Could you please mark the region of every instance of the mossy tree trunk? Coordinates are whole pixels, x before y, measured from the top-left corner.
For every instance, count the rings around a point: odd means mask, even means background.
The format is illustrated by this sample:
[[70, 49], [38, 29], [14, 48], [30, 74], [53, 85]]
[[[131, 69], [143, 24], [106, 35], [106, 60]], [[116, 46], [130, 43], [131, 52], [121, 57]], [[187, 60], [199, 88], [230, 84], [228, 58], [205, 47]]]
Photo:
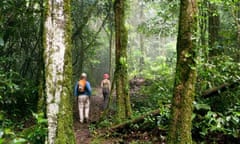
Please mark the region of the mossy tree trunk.
[[191, 132], [191, 128], [192, 124], [191, 119], [193, 107], [192, 105], [194, 98], [195, 91], [196, 73], [196, 45], [195, 36], [197, 24], [196, 17], [197, 11], [196, 0], [181, 0], [179, 22], [179, 26], [177, 44], [177, 60], [175, 80], [174, 90], [172, 102], [171, 113], [171, 117], [170, 121], [168, 137], [167, 142], [169, 144], [188, 144], [192, 143]]
[[[46, 106], [45, 103], [46, 99], [45, 90], [44, 92], [45, 88], [44, 89], [45, 85], [45, 82], [44, 67], [43, 52], [44, 54], [43, 43], [43, 37], [41, 37], [41, 47], [40, 46], [39, 52], [41, 56], [40, 55], [40, 60], [39, 60], [40, 62], [38, 66], [41, 67], [41, 71], [40, 69], [37, 75], [38, 75], [38, 84], [39, 82], [38, 90], [39, 88], [38, 93], [38, 105], [37, 109], [38, 113], [44, 113], [45, 116], [46, 112], [45, 114], [46, 110]], [[40, 33], [41, 36], [43, 35], [44, 27], [44, 19], [45, 21], [44, 14], [44, 3], [43, 5], [44, 0], [40, 0], [41, 16]]]
[[115, 53], [116, 57], [115, 56], [116, 67], [114, 77], [115, 77], [117, 104], [117, 118], [122, 119], [124, 119], [131, 116], [131, 107], [129, 93], [128, 82], [127, 61], [127, 48], [128, 34], [127, 30], [125, 26], [125, 18], [126, 0], [115, 0], [114, 4], [115, 20], [115, 33], [116, 49]]
[[239, 63], [240, 61], [240, 2], [236, 2], [236, 7], [235, 5], [236, 9], [235, 7], [236, 10], [235, 11], [236, 15], [235, 18], [237, 26], [237, 47], [238, 51], [237, 49], [238, 52], [236, 52], [236, 59]]
[[220, 17], [218, 13], [217, 5], [213, 3], [213, 4], [210, 2], [208, 2], [208, 9], [209, 13], [208, 20], [208, 33], [209, 37], [208, 42], [210, 48], [209, 53], [209, 57], [211, 58], [213, 56], [217, 55], [219, 53], [219, 49], [218, 51], [217, 47], [219, 36], [220, 21]]
[[52, 144], [71, 144], [75, 143], [75, 139], [72, 127], [73, 123], [72, 114], [72, 107], [70, 99], [72, 94], [72, 85], [71, 81], [72, 73], [71, 47], [71, 29], [70, 4], [70, 0], [45, 0], [46, 8], [46, 15], [44, 35], [44, 45], [45, 49], [44, 53], [45, 65], [46, 89], [47, 101], [47, 108], [48, 130], [48, 136], [47, 143]]
[[201, 50], [203, 52], [201, 52], [206, 58], [208, 54], [208, 52], [206, 48], [208, 44], [207, 33], [208, 35], [208, 28], [207, 30], [208, 26], [208, 16], [207, 5], [208, 5], [206, 0], [202, 0], [199, 2], [198, 13], [199, 11], [199, 16], [200, 16], [198, 20], [199, 24], [199, 28], [200, 36], [199, 42], [198, 44], [202, 47]]

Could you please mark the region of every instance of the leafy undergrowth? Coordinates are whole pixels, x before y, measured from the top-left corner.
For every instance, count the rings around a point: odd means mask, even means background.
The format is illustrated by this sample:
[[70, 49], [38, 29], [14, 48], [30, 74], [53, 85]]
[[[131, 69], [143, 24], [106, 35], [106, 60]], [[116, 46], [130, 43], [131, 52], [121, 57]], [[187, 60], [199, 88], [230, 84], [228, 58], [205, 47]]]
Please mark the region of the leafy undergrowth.
[[[164, 91], [168, 88], [167, 84], [163, 85], [161, 81], [156, 82], [150, 81], [141, 88], [133, 86], [137, 91], [130, 90], [134, 93], [132, 93], [131, 98], [132, 105], [134, 112], [132, 116], [132, 119], [136, 118], [152, 110], [151, 108], [160, 108], [160, 115], [153, 117], [145, 117], [143, 121], [139, 123], [135, 123], [130, 126], [120, 130], [108, 133], [107, 132], [114, 122], [112, 118], [106, 119], [102, 121], [97, 124], [91, 126], [90, 130], [93, 134], [93, 143], [120, 143], [139, 144], [143, 143], [150, 144], [166, 143], [167, 127], [169, 119], [170, 107], [170, 91]], [[194, 143], [199, 144], [206, 144], [210, 143], [223, 144], [239, 144], [240, 140], [240, 133], [239, 129], [240, 113], [239, 114], [240, 109], [239, 94], [240, 87], [239, 86], [233, 89], [222, 92], [217, 95], [209, 99], [204, 99], [198, 96], [194, 102], [194, 106], [192, 135]], [[217, 108], [221, 105], [225, 107], [220, 107], [221, 109]]]
[[27, 118], [22, 122], [15, 122], [11, 120], [7, 120], [5, 119], [2, 123], [0, 130], [0, 144], [18, 144], [33, 143], [31, 144], [40, 143], [44, 143], [46, 135], [47, 135], [47, 121], [42, 113], [38, 114], [33, 113], [33, 116], [29, 118]]

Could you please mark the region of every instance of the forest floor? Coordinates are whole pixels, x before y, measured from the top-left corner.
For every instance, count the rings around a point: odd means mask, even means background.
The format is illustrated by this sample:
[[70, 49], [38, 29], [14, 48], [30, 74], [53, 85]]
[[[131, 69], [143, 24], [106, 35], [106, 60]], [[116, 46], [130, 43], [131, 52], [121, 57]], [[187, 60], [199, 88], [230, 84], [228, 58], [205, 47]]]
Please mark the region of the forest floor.
[[[133, 141], [138, 142], [145, 143], [149, 144], [149, 142], [156, 138], [152, 135], [151, 131], [139, 131], [129, 134], [130, 133], [121, 135], [121, 137], [114, 137], [100, 138], [96, 138], [94, 134], [92, 134], [90, 130], [93, 125], [98, 122], [103, 111], [103, 98], [101, 90], [101, 88], [94, 88], [93, 91], [93, 95], [91, 96], [90, 103], [90, 123], [80, 123], [79, 120], [79, 116], [77, 104], [76, 100], [75, 99], [74, 110], [74, 129], [76, 141], [77, 144], [96, 144], [112, 144], [123, 143], [125, 144], [130, 143]], [[154, 144], [164, 144], [164, 142], [160, 142], [157, 140], [158, 142], [154, 142]], [[99, 133], [104, 133], [103, 131]]]
[[99, 119], [102, 111], [103, 97], [101, 93], [101, 89], [99, 88], [95, 88], [97, 89], [93, 89], [94, 92], [92, 96], [91, 95], [90, 104], [90, 123], [82, 123], [79, 122], [79, 116], [78, 112], [77, 103], [75, 103], [74, 110], [74, 130], [76, 139], [76, 143], [79, 144], [90, 144], [91, 142], [91, 134], [89, 130], [89, 127], [91, 122], [97, 122]]

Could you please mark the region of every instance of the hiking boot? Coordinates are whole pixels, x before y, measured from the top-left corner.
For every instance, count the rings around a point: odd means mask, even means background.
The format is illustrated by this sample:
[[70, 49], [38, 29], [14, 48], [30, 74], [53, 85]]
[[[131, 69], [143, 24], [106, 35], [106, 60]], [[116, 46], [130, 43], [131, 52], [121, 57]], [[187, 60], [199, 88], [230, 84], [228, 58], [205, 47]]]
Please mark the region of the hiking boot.
[[84, 121], [86, 123], [90, 123], [90, 120], [87, 118], [85, 118]]

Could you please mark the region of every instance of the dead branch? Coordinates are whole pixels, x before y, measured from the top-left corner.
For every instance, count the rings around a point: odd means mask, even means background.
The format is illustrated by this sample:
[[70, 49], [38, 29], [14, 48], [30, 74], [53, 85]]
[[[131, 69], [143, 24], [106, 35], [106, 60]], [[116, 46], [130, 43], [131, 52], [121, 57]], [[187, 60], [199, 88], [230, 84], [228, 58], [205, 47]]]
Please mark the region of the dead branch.
[[155, 116], [160, 115], [160, 113], [159, 109], [155, 110], [154, 110], [143, 115], [137, 118], [130, 120], [129, 120], [125, 122], [111, 127], [110, 130], [111, 131], [117, 131], [128, 127], [132, 124], [140, 123], [144, 121], [144, 117], [145, 118], [149, 116]]
[[202, 97], [207, 98], [211, 97], [211, 96], [219, 94], [221, 92], [228, 90], [230, 88], [232, 89], [237, 87], [237, 85], [238, 87], [240, 83], [240, 79], [236, 80], [235, 82], [229, 83], [225, 83], [219, 86], [215, 87], [212, 88], [207, 90], [204, 92], [203, 91]]
[[[142, 123], [146, 117], [151, 116], [155, 117], [156, 116], [160, 115], [160, 113], [159, 109], [156, 109], [134, 119], [129, 120], [125, 122], [121, 123], [117, 125], [112, 126], [109, 130], [112, 131], [118, 131], [124, 129], [129, 128], [131, 124]], [[230, 88], [236, 88], [240, 83], [240, 79], [232, 83], [226, 83], [216, 87], [209, 89], [204, 92], [203, 91], [202, 97], [207, 98], [211, 96], [219, 94], [219, 91], [223, 92], [224, 91], [225, 91]]]

